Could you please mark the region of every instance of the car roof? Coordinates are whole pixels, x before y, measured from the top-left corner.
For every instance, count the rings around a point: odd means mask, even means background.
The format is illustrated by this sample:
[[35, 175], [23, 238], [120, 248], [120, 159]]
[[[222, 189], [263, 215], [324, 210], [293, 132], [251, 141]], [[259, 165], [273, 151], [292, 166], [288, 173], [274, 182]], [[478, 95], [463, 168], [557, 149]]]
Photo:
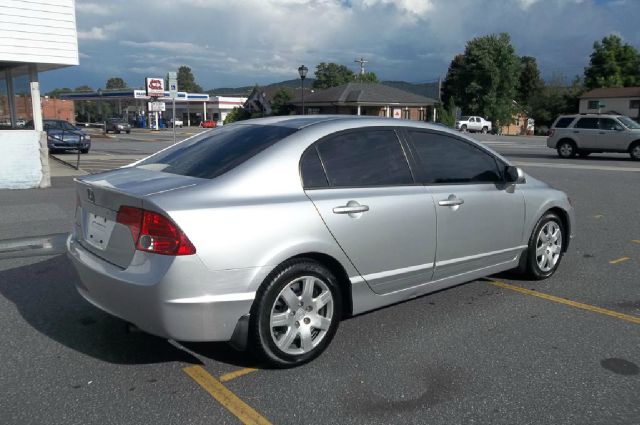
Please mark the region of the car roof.
[[370, 116], [342, 115], [316, 115], [302, 116], [299, 115], [295, 116], [281, 116], [262, 118], [257, 118], [233, 123], [239, 125], [272, 125], [298, 129], [298, 130], [309, 127], [325, 124], [336, 124], [348, 127], [353, 124], [356, 127], [360, 127], [364, 124], [372, 126], [403, 126], [433, 128], [442, 129], [442, 127], [426, 122], [386, 117]]

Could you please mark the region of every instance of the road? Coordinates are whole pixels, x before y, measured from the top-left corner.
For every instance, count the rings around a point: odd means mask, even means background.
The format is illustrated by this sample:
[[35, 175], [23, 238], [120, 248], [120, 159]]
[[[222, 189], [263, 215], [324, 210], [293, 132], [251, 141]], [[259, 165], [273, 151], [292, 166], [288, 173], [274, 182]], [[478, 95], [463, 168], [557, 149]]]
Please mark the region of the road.
[[[236, 352], [225, 344], [181, 343], [130, 331], [126, 324], [87, 304], [72, 287], [77, 278], [65, 256], [0, 259], [0, 304], [2, 373], [0, 377], [0, 423], [101, 424], [221, 424], [244, 423], [309, 424], [640, 424], [640, 285], [640, 237], [638, 183], [640, 179], [640, 164], [622, 155], [598, 155], [586, 159], [562, 160], [544, 146], [544, 138], [480, 136], [483, 142], [534, 175], [569, 193], [577, 213], [577, 234], [555, 277], [541, 282], [524, 281], [508, 275], [493, 276], [343, 321], [328, 351], [312, 363], [293, 370], [264, 369], [249, 354]], [[70, 228], [75, 200], [70, 178], [57, 178], [50, 190], [0, 191], [0, 239], [66, 232]], [[93, 152], [102, 158], [80, 163], [90, 173], [148, 154], [172, 143], [162, 135], [133, 135], [94, 141]]]

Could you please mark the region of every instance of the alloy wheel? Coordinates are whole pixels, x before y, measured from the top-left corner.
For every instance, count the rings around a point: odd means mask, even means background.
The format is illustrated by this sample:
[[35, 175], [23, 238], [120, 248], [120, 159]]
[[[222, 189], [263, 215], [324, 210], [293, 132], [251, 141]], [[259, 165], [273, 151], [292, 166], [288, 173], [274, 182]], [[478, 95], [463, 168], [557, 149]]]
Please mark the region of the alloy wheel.
[[549, 221], [541, 228], [537, 236], [536, 247], [536, 262], [541, 271], [546, 273], [552, 270], [558, 262], [562, 251], [562, 232], [558, 223], [554, 221]]
[[284, 286], [278, 295], [271, 309], [269, 320], [269, 326], [272, 340], [281, 351], [290, 355], [298, 355], [310, 352], [322, 341], [330, 328], [334, 314], [334, 302], [332, 294], [327, 284], [318, 277], [307, 275], [296, 278]]

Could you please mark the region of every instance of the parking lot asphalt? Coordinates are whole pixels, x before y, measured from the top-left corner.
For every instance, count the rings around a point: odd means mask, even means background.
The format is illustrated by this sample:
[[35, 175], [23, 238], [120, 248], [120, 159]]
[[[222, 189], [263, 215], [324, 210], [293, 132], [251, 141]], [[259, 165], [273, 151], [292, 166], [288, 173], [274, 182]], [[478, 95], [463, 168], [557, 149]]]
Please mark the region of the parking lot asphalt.
[[[87, 304], [72, 287], [77, 278], [64, 255], [0, 259], [0, 313], [1, 327], [0, 423], [113, 424], [201, 423], [348, 424], [640, 424], [640, 287], [637, 280], [640, 269], [640, 200], [637, 195], [640, 178], [640, 164], [620, 155], [603, 155], [569, 161], [557, 158], [541, 138], [501, 138], [486, 136], [483, 142], [523, 167], [526, 172], [568, 193], [576, 210], [576, 235], [554, 278], [539, 282], [521, 280], [507, 274], [490, 277], [345, 320], [327, 352], [309, 365], [289, 370], [263, 369], [250, 354], [237, 352], [224, 343], [179, 343], [133, 331], [123, 322]], [[0, 243], [10, 238], [65, 233], [70, 228], [75, 200], [71, 177], [54, 177], [52, 189], [0, 192]], [[121, 139], [94, 141], [94, 152], [111, 151], [112, 156], [144, 155], [171, 143], [166, 140], [144, 141]]]

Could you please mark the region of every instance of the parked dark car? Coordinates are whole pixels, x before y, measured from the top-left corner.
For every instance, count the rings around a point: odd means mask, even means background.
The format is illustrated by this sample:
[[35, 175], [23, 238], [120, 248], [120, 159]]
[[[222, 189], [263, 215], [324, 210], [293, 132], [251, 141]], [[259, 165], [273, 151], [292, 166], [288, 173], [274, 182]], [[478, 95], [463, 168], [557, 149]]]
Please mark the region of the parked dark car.
[[91, 140], [90, 135], [86, 133], [72, 124], [64, 120], [43, 120], [43, 127], [47, 134], [47, 144], [50, 152], [73, 150], [80, 150], [81, 153], [88, 153], [91, 146]]
[[131, 132], [131, 125], [126, 121], [120, 118], [112, 118], [106, 121], [105, 133], [111, 131], [118, 134], [124, 131], [128, 134]]

